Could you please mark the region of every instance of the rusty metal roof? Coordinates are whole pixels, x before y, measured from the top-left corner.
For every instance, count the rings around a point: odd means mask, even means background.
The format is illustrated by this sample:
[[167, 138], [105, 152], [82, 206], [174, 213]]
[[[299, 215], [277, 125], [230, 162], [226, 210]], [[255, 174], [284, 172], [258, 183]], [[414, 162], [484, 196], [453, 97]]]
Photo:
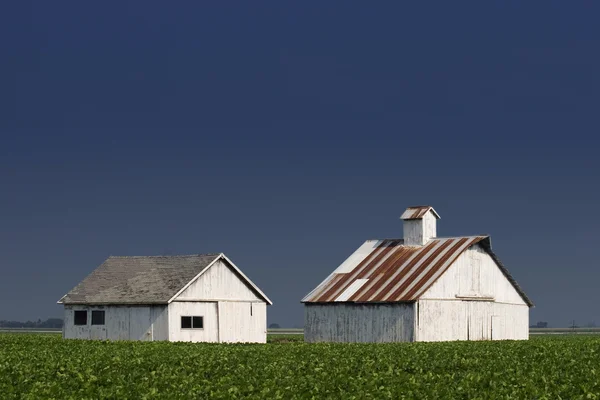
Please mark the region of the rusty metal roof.
[[368, 240], [354, 254], [302, 300], [303, 303], [358, 302], [408, 302], [417, 300], [449, 267], [466, 249], [478, 243], [492, 256], [502, 271], [529, 306], [534, 306], [496, 256], [491, 251], [490, 236], [471, 236], [469, 237], [437, 238], [430, 240], [425, 246], [404, 246], [402, 239]]
[[411, 206], [406, 209], [400, 218], [403, 220], [407, 220], [422, 219], [427, 213], [427, 212], [431, 211], [437, 219], [441, 219], [439, 215], [431, 206]]

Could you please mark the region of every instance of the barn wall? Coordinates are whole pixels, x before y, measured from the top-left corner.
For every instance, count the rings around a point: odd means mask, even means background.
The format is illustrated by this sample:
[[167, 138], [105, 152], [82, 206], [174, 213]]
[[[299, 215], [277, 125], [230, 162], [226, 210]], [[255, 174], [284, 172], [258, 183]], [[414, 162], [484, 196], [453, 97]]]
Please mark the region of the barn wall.
[[307, 303], [304, 308], [305, 312], [304, 337], [306, 342], [404, 342], [413, 340], [414, 332], [414, 305], [409, 303], [381, 304], [355, 304], [349, 303], [327, 304], [313, 304]]
[[177, 300], [187, 299], [190, 300], [206, 300], [210, 301], [217, 300], [246, 300], [250, 301], [263, 299], [258, 297], [234, 271], [225, 261], [219, 260], [214, 264], [183, 292], [177, 298]]
[[[169, 340], [174, 341], [203, 342], [218, 342], [219, 323], [218, 321], [217, 302], [181, 302], [173, 301], [169, 306], [168, 312], [169, 326]], [[181, 329], [181, 316], [203, 316], [203, 329]]]
[[455, 300], [457, 296], [492, 296], [496, 302], [502, 303], [524, 305], [526, 304], [512, 285], [504, 275], [491, 257], [479, 244], [473, 246], [460, 255], [457, 259], [439, 279], [422, 295], [419, 299], [448, 299]]
[[220, 301], [218, 304], [219, 326], [219, 334], [220, 342], [243, 342], [266, 343], [267, 337], [266, 302], [234, 302]]
[[[167, 320], [167, 306], [91, 306], [75, 305], [73, 306], [65, 306], [64, 315], [63, 337], [67, 339], [125, 340], [167, 340], [166, 324]], [[91, 325], [91, 310], [105, 310], [105, 325]], [[81, 326], [74, 325], [74, 310], [86, 310], [88, 314], [87, 325]]]
[[515, 305], [482, 301], [440, 300], [421, 300], [417, 301], [416, 341], [483, 340], [525, 340], [529, 338], [529, 307], [525, 305]]

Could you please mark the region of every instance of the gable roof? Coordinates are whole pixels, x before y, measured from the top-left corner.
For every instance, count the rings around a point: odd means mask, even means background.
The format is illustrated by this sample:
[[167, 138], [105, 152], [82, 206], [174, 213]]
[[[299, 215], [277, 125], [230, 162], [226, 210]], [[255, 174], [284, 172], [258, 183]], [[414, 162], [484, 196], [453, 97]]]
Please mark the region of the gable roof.
[[403, 220], [413, 220], [422, 219], [430, 210], [437, 219], [441, 219], [439, 215], [432, 206], [411, 206], [406, 209], [400, 218]]
[[489, 236], [471, 236], [467, 237], [437, 238], [430, 240], [425, 246], [403, 246], [403, 239], [368, 240], [315, 289], [302, 299], [302, 303], [365, 302], [406, 302], [415, 301], [433, 285], [436, 281], [465, 250], [478, 243], [490, 254], [502, 272], [512, 284], [528, 306], [533, 307], [532, 303], [491, 249], [491, 242]]
[[237, 275], [260, 297], [270, 304], [272, 303], [223, 253], [207, 254], [172, 256], [131, 256], [121, 257], [111, 256], [81, 282], [57, 302], [61, 304], [168, 304], [200, 276], [218, 260], [223, 259], [232, 267]]

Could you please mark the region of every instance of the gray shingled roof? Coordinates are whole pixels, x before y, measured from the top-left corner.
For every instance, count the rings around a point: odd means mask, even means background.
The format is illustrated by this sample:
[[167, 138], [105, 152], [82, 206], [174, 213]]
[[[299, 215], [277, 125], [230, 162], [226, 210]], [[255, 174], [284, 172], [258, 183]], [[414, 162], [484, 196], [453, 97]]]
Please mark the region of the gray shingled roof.
[[166, 303], [198, 274], [221, 254], [198, 254], [200, 255], [167, 256], [110, 257], [58, 302], [65, 304], [147, 304]]

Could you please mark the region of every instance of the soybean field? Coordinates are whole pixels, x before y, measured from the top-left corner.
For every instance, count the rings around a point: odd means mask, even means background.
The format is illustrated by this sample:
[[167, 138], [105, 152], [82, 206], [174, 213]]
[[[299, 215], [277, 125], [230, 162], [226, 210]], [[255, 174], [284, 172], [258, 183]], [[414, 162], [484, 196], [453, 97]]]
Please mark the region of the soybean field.
[[103, 342], [63, 340], [57, 335], [2, 333], [0, 337], [0, 395], [4, 399], [319, 399], [600, 399], [600, 336], [567, 335], [535, 336], [527, 341], [377, 344], [307, 344], [297, 335], [271, 336], [268, 344], [203, 344], [156, 342]]

